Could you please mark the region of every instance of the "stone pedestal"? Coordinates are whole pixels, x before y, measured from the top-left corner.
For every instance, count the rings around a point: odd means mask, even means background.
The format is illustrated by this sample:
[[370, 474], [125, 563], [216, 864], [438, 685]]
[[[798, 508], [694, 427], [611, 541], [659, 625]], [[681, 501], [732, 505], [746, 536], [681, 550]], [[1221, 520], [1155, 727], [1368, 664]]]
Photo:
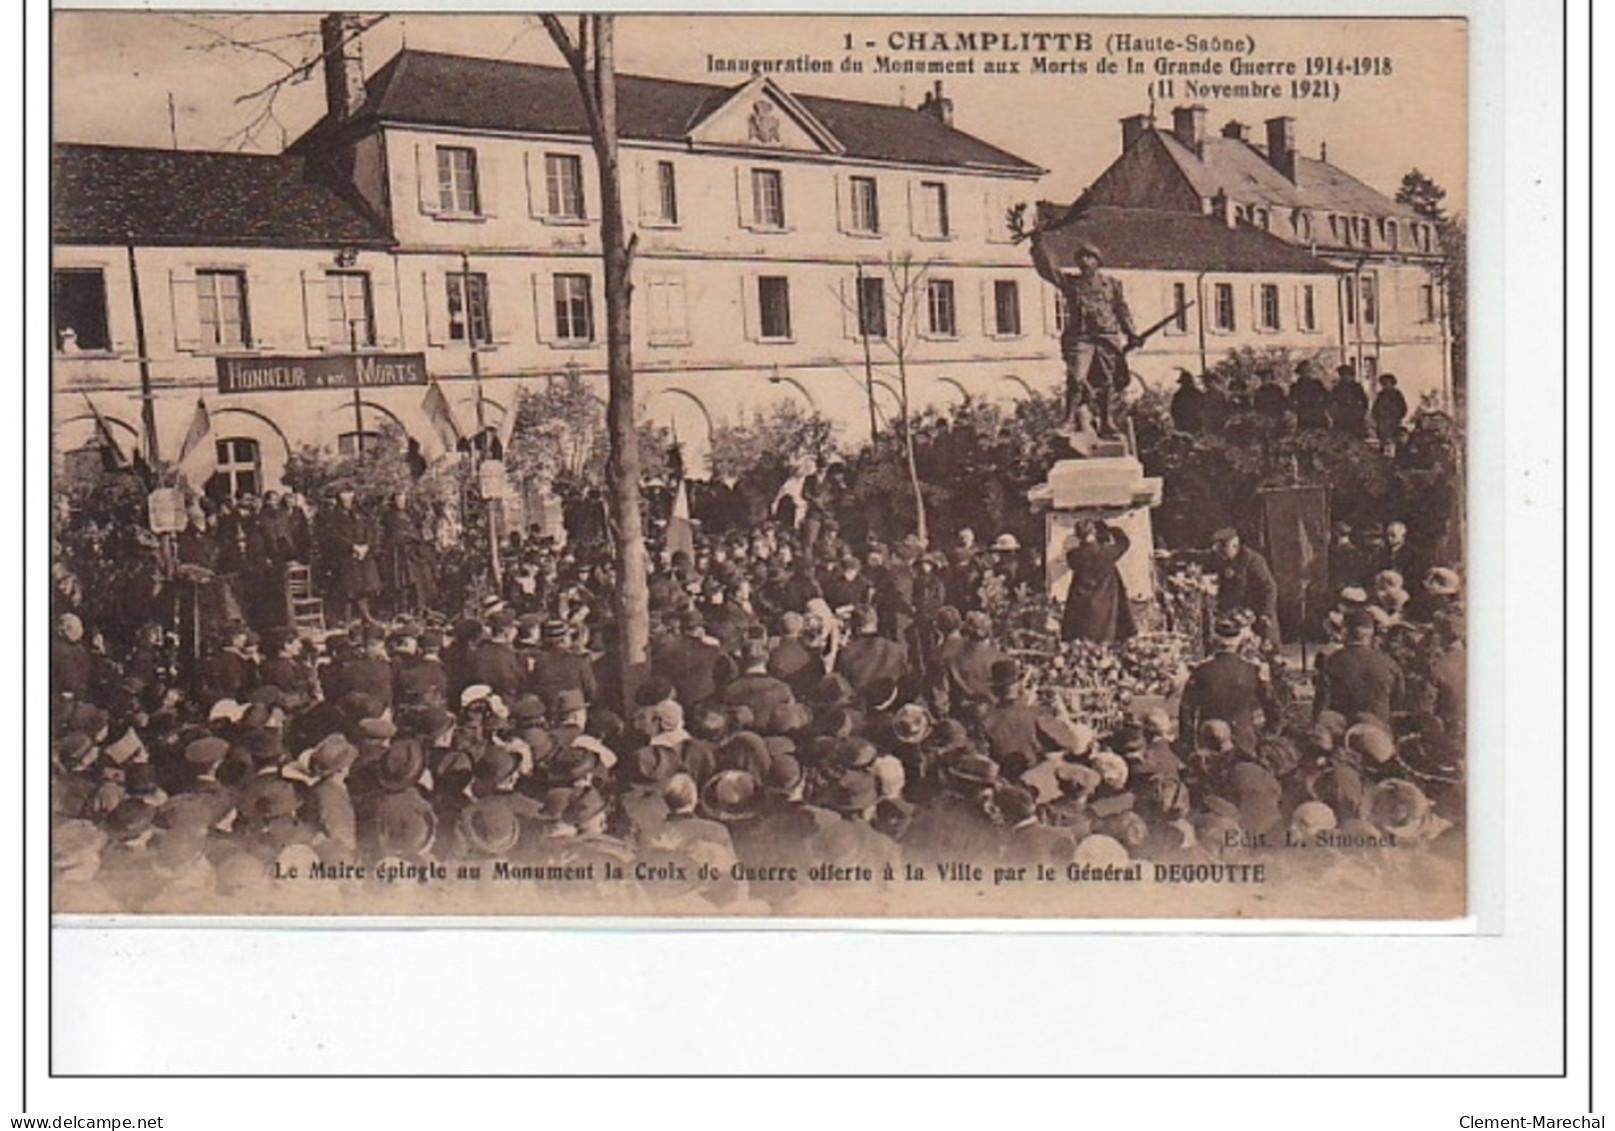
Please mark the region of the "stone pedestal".
[[1122, 529], [1130, 540], [1129, 550], [1117, 564], [1128, 596], [1132, 601], [1149, 601], [1154, 597], [1153, 534], [1150, 510], [1162, 501], [1162, 480], [1144, 476], [1141, 462], [1128, 455], [1109, 455], [1090, 458], [1063, 460], [1052, 466], [1048, 481], [1028, 493], [1034, 505], [1047, 507], [1045, 520], [1047, 580], [1051, 594], [1062, 602], [1070, 582], [1065, 557], [1069, 541], [1079, 523], [1098, 519]]

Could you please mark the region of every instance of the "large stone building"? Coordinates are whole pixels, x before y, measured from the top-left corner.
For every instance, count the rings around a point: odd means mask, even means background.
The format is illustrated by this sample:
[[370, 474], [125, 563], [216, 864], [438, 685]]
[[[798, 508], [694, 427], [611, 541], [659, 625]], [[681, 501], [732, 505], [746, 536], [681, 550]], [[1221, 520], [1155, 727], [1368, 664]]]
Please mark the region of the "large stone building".
[[1451, 338], [1442, 253], [1435, 224], [1326, 161], [1299, 153], [1294, 118], [1268, 119], [1262, 144], [1254, 142], [1246, 125], [1230, 121], [1215, 135], [1208, 133], [1205, 106], [1175, 107], [1170, 130], [1159, 128], [1147, 114], [1122, 120], [1122, 152], [1069, 209], [1073, 225], [1104, 250], [1108, 237], [1116, 246], [1111, 265], [1129, 272], [1129, 293], [1145, 325], [1173, 310], [1182, 296], [1198, 301], [1193, 313], [1134, 356], [1132, 364], [1147, 379], [1164, 379], [1176, 367], [1205, 369], [1232, 347], [1274, 345], [1301, 351], [1322, 349], [1371, 385], [1381, 373], [1395, 373], [1412, 404], [1426, 392], [1446, 400], [1452, 393]]
[[[327, 54], [327, 114], [282, 154], [268, 157], [59, 144], [55, 150], [56, 418], [59, 451], [89, 444], [97, 412], [131, 442], [142, 438], [142, 366], [158, 454], [173, 460], [202, 397], [213, 420], [213, 454], [237, 490], [276, 485], [288, 454], [299, 443], [342, 444], [392, 419], [431, 453], [438, 440], [423, 411], [425, 376], [441, 382], [461, 430], [501, 426], [519, 391], [575, 367], [604, 392], [604, 306], [598, 225], [602, 192], [572, 76], [564, 69], [404, 49], [367, 77], [352, 49]], [[793, 95], [763, 76], [734, 88], [622, 75], [618, 84], [624, 207], [637, 241], [634, 300], [635, 365], [644, 412], [674, 426], [698, 458], [712, 426], [790, 396], [833, 418], [853, 440], [897, 410], [895, 346], [902, 339], [915, 404], [1057, 386], [1060, 374], [1052, 295], [1011, 238], [1004, 216], [1015, 202], [1032, 199], [1043, 169], [952, 127], [952, 103], [936, 88], [918, 108]], [[351, 392], [356, 357], [369, 366], [361, 394]]]

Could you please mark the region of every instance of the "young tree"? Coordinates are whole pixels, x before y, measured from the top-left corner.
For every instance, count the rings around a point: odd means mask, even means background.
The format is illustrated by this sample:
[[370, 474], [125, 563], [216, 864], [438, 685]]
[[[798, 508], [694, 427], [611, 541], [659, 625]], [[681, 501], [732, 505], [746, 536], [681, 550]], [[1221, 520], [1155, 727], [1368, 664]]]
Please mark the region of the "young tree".
[[544, 14], [540, 20], [573, 74], [586, 120], [601, 183], [601, 237], [606, 314], [608, 387], [607, 427], [610, 449], [607, 480], [612, 534], [616, 549], [620, 683], [625, 696], [631, 694], [635, 671], [646, 661], [649, 635], [648, 567], [640, 509], [640, 461], [636, 430], [635, 385], [631, 338], [632, 269], [638, 236], [627, 236], [623, 210], [617, 126], [617, 91], [614, 50], [614, 17], [608, 14], [582, 15], [571, 30], [558, 15]]
[[[910, 252], [889, 254], [877, 273], [871, 277], [880, 279], [885, 309], [878, 316], [864, 310], [861, 290], [851, 296], [849, 313], [858, 319], [860, 333], [867, 344], [876, 344], [889, 356], [896, 371], [903, 453], [915, 507], [917, 536], [928, 541], [927, 511], [915, 454], [908, 367], [920, 338], [921, 320], [929, 316], [930, 290], [930, 262], [918, 262]], [[883, 325], [883, 334], [870, 333], [867, 318], [873, 318]]]

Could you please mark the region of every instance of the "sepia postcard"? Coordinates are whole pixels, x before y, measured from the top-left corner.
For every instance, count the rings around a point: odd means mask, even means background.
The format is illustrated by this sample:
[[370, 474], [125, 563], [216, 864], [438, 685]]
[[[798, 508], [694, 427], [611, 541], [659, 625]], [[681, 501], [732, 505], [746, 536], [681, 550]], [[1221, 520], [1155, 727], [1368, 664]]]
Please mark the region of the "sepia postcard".
[[1025, 15], [570, 15], [57, 11], [52, 18], [51, 293], [51, 389], [50, 887], [57, 914], [880, 918], [1454, 920], [1467, 914], [1466, 553], [1468, 30], [1465, 20]]

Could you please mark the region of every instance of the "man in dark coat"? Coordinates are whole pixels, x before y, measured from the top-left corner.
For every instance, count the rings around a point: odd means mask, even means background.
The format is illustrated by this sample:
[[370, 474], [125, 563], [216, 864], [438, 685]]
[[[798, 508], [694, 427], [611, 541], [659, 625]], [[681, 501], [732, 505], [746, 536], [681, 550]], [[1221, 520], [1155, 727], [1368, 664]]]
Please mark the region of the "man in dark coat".
[[516, 634], [515, 614], [502, 609], [489, 616], [489, 637], [481, 642], [469, 656], [470, 684], [486, 684], [508, 704], [521, 693], [524, 672], [513, 648]]
[[1344, 365], [1337, 368], [1337, 381], [1329, 396], [1329, 418], [1334, 429], [1355, 437], [1362, 437], [1366, 435], [1369, 406], [1368, 399], [1351, 366]]
[[1213, 719], [1224, 720], [1232, 730], [1235, 744], [1246, 753], [1254, 753], [1257, 741], [1256, 715], [1259, 710], [1267, 712], [1271, 705], [1271, 697], [1260, 669], [1237, 655], [1242, 636], [1239, 626], [1229, 618], [1220, 618], [1212, 637], [1213, 656], [1195, 667], [1185, 687], [1180, 708], [1180, 736], [1198, 735], [1201, 722]]
[[1304, 361], [1298, 366], [1296, 378], [1289, 391], [1289, 409], [1297, 417], [1297, 426], [1304, 430], [1321, 430], [1329, 428], [1329, 392], [1317, 375], [1312, 361]]
[[323, 523], [324, 548], [333, 583], [333, 603], [340, 609], [344, 620], [351, 620], [355, 615], [370, 620], [369, 599], [381, 591], [380, 576], [376, 558], [371, 552], [378, 542], [377, 524], [355, 507], [355, 492], [346, 488], [339, 491], [337, 505], [328, 512]]
[[1273, 370], [1263, 370], [1260, 374], [1260, 383], [1253, 394], [1252, 405], [1255, 411], [1276, 422], [1282, 419], [1288, 407], [1288, 399]]
[[1366, 610], [1354, 610], [1347, 618], [1345, 647], [1321, 659], [1317, 666], [1318, 686], [1315, 702], [1315, 712], [1333, 710], [1351, 720], [1364, 713], [1371, 714], [1389, 727], [1392, 722], [1392, 710], [1404, 691], [1403, 673], [1395, 661], [1374, 646], [1375, 623]]
[[873, 608], [865, 604], [855, 608], [853, 619], [854, 637], [842, 649], [836, 660], [835, 671], [844, 676], [860, 696], [876, 681], [882, 679], [900, 682], [909, 670], [907, 648], [897, 641], [878, 635], [879, 619]]
[[680, 619], [680, 633], [665, 640], [653, 650], [650, 670], [663, 676], [673, 684], [679, 703], [690, 707], [713, 697], [733, 672], [732, 663], [726, 658], [717, 644], [705, 635], [705, 621], [699, 609], [685, 610]]
[[1376, 437], [1382, 444], [1392, 444], [1400, 439], [1403, 422], [1408, 412], [1408, 405], [1405, 397], [1399, 389], [1396, 376], [1388, 373], [1381, 376], [1379, 382], [1379, 391], [1374, 399], [1371, 411]]
[[1175, 429], [1196, 435], [1203, 430], [1203, 407], [1205, 395], [1197, 385], [1195, 375], [1186, 369], [1179, 369], [1178, 391], [1173, 396], [1170, 407], [1170, 413]]
[[1079, 543], [1067, 553], [1067, 562], [1071, 572], [1071, 581], [1062, 619], [1062, 637], [1067, 640], [1084, 640], [1106, 644], [1130, 637], [1134, 630], [1130, 608], [1117, 564], [1130, 548], [1130, 540], [1123, 530], [1102, 522], [1086, 523], [1078, 532]]
[[561, 691], [572, 690], [580, 692], [587, 703], [594, 703], [598, 695], [592, 662], [589, 656], [570, 648], [570, 628], [565, 620], [552, 618], [542, 623], [540, 648], [527, 654], [526, 689], [536, 694], [552, 709]]
[[1275, 647], [1280, 643], [1277, 609], [1277, 585], [1268, 563], [1260, 554], [1243, 545], [1236, 530], [1227, 526], [1213, 533], [1213, 567], [1219, 579], [1217, 610], [1219, 614], [1229, 614], [1241, 609], [1247, 609], [1255, 615], [1255, 631]]
[[58, 619], [56, 634], [51, 638], [50, 653], [50, 675], [52, 691], [57, 695], [82, 699], [88, 694], [92, 664], [90, 654], [83, 644], [84, 628], [79, 616], [67, 612]]

